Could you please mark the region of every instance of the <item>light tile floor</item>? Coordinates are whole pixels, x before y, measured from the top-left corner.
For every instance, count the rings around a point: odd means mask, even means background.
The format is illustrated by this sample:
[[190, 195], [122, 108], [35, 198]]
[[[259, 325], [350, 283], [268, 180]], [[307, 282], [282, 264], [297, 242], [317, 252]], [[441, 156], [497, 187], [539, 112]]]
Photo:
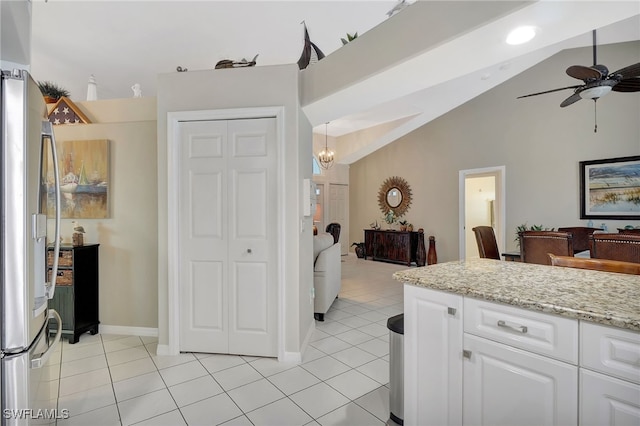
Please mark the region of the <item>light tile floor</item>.
[[382, 425], [389, 419], [389, 332], [385, 324], [389, 317], [403, 312], [402, 284], [391, 278], [392, 273], [407, 267], [360, 259], [350, 255], [342, 258], [342, 291], [322, 322], [316, 322], [316, 329], [299, 365], [283, 363], [271, 358], [192, 353], [170, 356], [156, 356], [157, 339], [149, 337], [83, 334], [77, 344], [71, 345], [65, 341], [53, 356], [47, 369], [51, 388], [58, 396], [58, 410], [67, 409], [71, 417], [57, 421], [58, 426], [77, 425], [299, 425]]

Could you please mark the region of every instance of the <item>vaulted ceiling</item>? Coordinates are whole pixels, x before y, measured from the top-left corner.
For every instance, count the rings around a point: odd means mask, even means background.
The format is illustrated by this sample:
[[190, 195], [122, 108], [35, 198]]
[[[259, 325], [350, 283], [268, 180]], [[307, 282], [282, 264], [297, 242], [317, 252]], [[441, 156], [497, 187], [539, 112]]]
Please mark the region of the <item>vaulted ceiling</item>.
[[[324, 134], [326, 121], [331, 136], [341, 138], [386, 123], [390, 125], [382, 135], [340, 149], [338, 161], [349, 164], [564, 49], [591, 45], [591, 29], [598, 29], [598, 43], [603, 44], [640, 39], [640, 1], [419, 1], [409, 5], [389, 18], [386, 13], [396, 5], [397, 1], [307, 1], [72, 1], [50, 0], [34, 2], [32, 8], [32, 73], [37, 80], [52, 80], [69, 89], [73, 100], [85, 99], [89, 76], [94, 75], [98, 85], [98, 98], [103, 99], [133, 96], [131, 86], [139, 82], [144, 96], [155, 96], [156, 75], [175, 71], [178, 66], [192, 70], [212, 69], [220, 59], [251, 59], [258, 53], [257, 66], [296, 63], [302, 51], [304, 20], [314, 41], [328, 57], [301, 72], [303, 109], [318, 132]], [[514, 47], [505, 43], [507, 32], [519, 25], [536, 26], [537, 35], [530, 43]], [[357, 31], [359, 37], [344, 47], [340, 39]], [[551, 89], [543, 80], [531, 86], [531, 91]], [[576, 81], [565, 75], [568, 86]]]

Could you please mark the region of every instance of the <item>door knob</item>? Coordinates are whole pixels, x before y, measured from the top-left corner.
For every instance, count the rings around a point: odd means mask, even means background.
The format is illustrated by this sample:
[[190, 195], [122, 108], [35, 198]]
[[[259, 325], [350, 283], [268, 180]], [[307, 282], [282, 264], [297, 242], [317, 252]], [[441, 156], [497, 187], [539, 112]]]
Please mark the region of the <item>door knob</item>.
[[252, 249], [248, 248], [250, 249], [247, 249], [247, 253], [251, 254], [252, 253]]

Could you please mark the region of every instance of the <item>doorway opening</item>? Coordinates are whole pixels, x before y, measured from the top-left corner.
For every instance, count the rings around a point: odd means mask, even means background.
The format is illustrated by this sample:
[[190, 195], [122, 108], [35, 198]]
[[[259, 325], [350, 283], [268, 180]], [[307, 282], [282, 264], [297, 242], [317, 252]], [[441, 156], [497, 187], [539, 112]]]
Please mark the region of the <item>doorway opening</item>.
[[463, 170], [459, 172], [459, 190], [460, 198], [459, 221], [459, 259], [479, 258], [475, 237], [472, 228], [476, 226], [493, 226], [500, 253], [505, 252], [505, 165], [487, 168]]

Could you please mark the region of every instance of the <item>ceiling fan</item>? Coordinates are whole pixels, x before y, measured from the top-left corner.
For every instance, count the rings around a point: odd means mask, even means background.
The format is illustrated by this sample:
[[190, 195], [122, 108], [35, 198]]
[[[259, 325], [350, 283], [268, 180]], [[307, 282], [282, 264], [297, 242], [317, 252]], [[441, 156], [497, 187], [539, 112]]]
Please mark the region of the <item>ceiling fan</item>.
[[640, 91], [640, 62], [623, 68], [614, 72], [610, 73], [607, 67], [603, 65], [597, 64], [596, 35], [596, 30], [593, 30], [593, 66], [589, 67], [580, 65], [574, 65], [567, 68], [566, 72], [569, 76], [583, 81], [584, 84], [571, 86], [520, 96], [517, 99], [528, 97], [569, 89], [574, 89], [574, 93], [563, 101], [559, 106], [564, 107], [571, 105], [581, 99], [593, 99], [594, 101], [612, 91], [621, 92], [636, 92]]

